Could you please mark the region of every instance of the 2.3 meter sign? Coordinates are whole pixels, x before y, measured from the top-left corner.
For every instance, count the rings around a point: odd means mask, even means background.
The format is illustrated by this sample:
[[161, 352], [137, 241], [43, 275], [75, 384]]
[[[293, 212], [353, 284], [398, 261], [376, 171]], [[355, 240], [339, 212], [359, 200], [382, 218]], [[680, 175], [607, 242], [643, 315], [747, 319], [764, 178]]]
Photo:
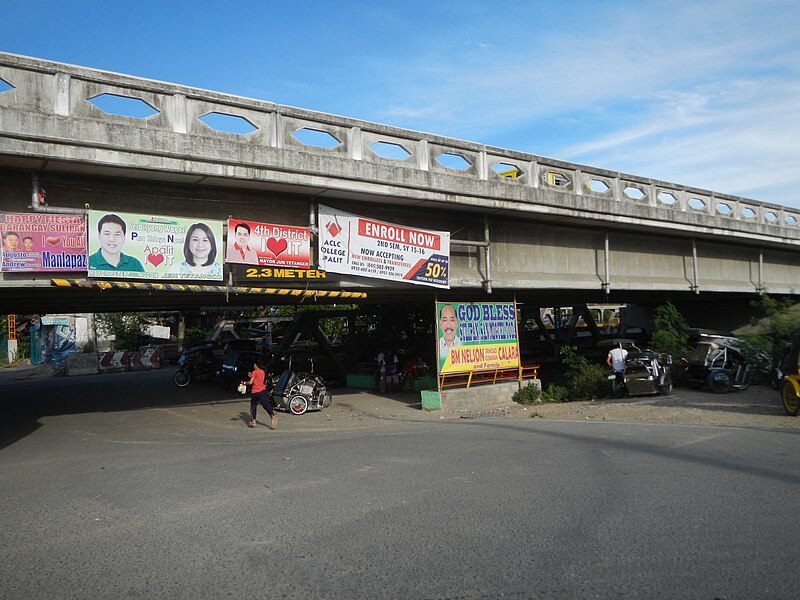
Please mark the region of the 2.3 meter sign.
[[329, 272], [390, 280], [441, 288], [449, 288], [449, 232], [425, 230], [375, 220], [320, 205], [319, 210], [319, 267]]

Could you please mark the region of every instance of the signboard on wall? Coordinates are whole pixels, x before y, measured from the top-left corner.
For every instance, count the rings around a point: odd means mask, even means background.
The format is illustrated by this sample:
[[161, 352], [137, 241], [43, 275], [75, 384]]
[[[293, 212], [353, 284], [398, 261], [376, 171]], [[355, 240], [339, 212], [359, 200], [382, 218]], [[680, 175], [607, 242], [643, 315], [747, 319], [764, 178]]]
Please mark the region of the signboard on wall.
[[222, 261], [222, 222], [204, 219], [123, 213], [112, 213], [90, 210], [89, 214], [88, 231], [88, 277], [142, 279], [180, 279], [196, 281], [219, 281], [223, 280]]
[[388, 280], [441, 288], [449, 288], [449, 232], [425, 230], [375, 220], [319, 205], [319, 268], [329, 272]]
[[74, 215], [35, 213], [22, 214], [0, 213], [0, 234], [2, 238], [2, 251], [0, 270], [7, 272], [25, 272], [86, 271], [86, 217], [82, 215]]
[[457, 373], [484, 370], [514, 368], [519, 366], [519, 351], [514, 303], [441, 303], [437, 304], [437, 352], [439, 373]]
[[341, 279], [338, 275], [333, 275], [317, 269], [306, 269], [275, 267], [259, 267], [235, 264], [229, 266], [234, 282], [240, 284], [258, 286], [265, 285], [294, 283], [298, 286], [317, 288], [325, 285], [338, 287]]
[[298, 227], [234, 219], [229, 219], [226, 256], [226, 262], [256, 266], [281, 267], [300, 269], [310, 269], [310, 228]]

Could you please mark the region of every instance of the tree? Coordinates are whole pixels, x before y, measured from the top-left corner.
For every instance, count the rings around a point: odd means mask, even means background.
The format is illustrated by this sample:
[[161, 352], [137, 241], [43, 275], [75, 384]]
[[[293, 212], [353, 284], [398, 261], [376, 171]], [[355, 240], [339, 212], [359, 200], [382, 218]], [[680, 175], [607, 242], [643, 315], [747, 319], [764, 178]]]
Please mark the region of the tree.
[[95, 315], [97, 323], [104, 332], [115, 336], [113, 347], [116, 350], [138, 350], [139, 347], [147, 343], [148, 337], [143, 331], [147, 323], [146, 319], [141, 315], [134, 313], [104, 313]]
[[744, 327], [737, 331], [739, 337], [742, 341], [741, 351], [751, 366], [757, 378], [763, 380], [769, 380], [771, 370], [778, 362], [784, 349], [790, 342], [793, 336], [800, 331], [800, 305], [795, 304], [791, 299], [775, 299], [765, 294], [749, 304], [760, 314], [753, 317], [750, 326]]
[[667, 300], [666, 304], [657, 307], [653, 312], [655, 329], [651, 339], [651, 346], [654, 351], [671, 355], [674, 362], [691, 353], [690, 338], [690, 328], [685, 318], [671, 302]]
[[563, 346], [560, 350], [562, 361], [568, 368], [565, 374], [568, 397], [572, 399], [584, 399], [588, 400], [607, 395], [608, 389], [608, 381], [603, 367], [597, 364], [591, 363], [584, 357], [578, 354], [576, 346]]

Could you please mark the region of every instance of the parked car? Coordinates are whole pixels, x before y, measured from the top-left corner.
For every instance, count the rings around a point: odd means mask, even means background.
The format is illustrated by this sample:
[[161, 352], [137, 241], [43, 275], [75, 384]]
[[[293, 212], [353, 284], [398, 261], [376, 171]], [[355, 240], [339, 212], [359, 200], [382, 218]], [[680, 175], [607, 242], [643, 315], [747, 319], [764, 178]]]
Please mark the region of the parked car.
[[744, 358], [736, 346], [732, 345], [733, 338], [709, 340], [699, 342], [692, 355], [687, 359], [682, 359], [681, 364], [686, 371], [687, 382], [690, 387], [699, 388], [706, 385], [715, 393], [726, 393], [733, 389], [742, 390], [749, 388], [752, 382], [752, 372], [751, 367]]
[[800, 337], [796, 337], [793, 341], [790, 348], [785, 365], [786, 371], [781, 383], [780, 392], [784, 407], [788, 415], [797, 416], [800, 408]]

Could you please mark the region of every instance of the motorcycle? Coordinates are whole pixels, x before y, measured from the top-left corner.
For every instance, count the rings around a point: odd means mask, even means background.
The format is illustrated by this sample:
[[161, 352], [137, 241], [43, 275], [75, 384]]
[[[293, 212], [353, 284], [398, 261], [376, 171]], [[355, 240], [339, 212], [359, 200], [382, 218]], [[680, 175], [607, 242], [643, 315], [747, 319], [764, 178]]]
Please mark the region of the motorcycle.
[[220, 360], [215, 351], [220, 346], [213, 342], [204, 342], [185, 348], [177, 360], [178, 368], [174, 377], [174, 383], [180, 387], [185, 387], [192, 381], [209, 381], [216, 377], [220, 364]]
[[332, 402], [332, 396], [321, 377], [311, 373], [296, 373], [289, 370], [285, 370], [279, 374], [270, 375], [269, 396], [270, 400], [275, 408], [287, 411], [295, 415], [301, 415], [310, 410], [320, 410], [329, 406]]
[[174, 377], [174, 383], [180, 387], [185, 387], [192, 381], [198, 382], [205, 381], [216, 382], [222, 389], [233, 389], [247, 374], [252, 368], [254, 362], [260, 362], [263, 357], [262, 353], [251, 349], [240, 340], [231, 340], [223, 346], [217, 342], [207, 341], [191, 346], [182, 352], [178, 359], [178, 369]]

